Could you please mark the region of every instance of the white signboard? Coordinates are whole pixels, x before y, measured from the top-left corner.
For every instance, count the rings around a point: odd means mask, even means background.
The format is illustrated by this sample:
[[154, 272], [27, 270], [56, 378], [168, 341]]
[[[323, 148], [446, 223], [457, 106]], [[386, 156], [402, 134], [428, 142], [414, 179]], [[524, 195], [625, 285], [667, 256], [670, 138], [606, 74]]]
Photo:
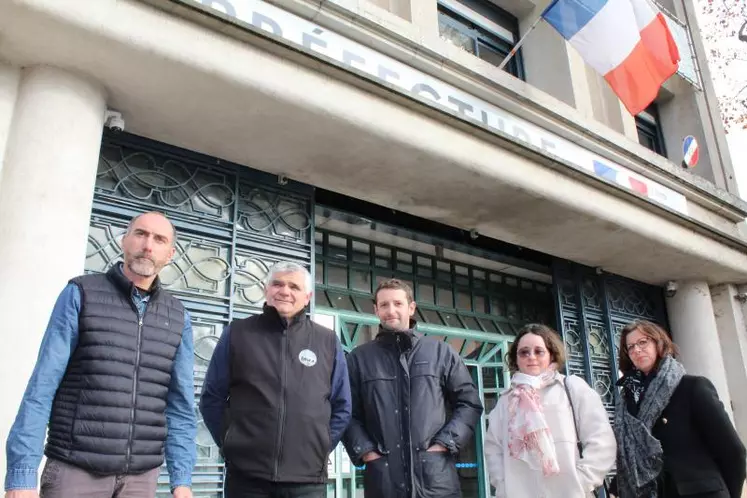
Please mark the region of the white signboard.
[[575, 165], [588, 173], [678, 212], [687, 214], [686, 200], [684, 196], [662, 185], [589, 151], [578, 145], [457, 88], [392, 58], [261, 0], [181, 0], [203, 5], [282, 38], [293, 44], [304, 47], [389, 83], [405, 94], [414, 94], [451, 109], [465, 120], [481, 122], [488, 127], [511, 135], [516, 141], [528, 143], [545, 151], [548, 155], [557, 157]]

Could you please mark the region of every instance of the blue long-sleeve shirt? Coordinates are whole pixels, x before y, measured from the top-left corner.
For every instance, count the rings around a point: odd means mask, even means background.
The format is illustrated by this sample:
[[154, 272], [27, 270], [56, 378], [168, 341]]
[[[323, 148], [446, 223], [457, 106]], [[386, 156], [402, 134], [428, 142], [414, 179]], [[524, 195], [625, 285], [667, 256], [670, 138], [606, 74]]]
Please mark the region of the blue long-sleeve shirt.
[[[212, 356], [206, 375], [200, 401], [200, 409], [205, 424], [218, 446], [222, 446], [223, 422], [223, 416], [229, 394], [230, 380], [230, 335], [231, 331], [230, 325], [225, 327]], [[331, 406], [330, 431], [331, 452], [339, 442], [350, 421], [352, 410], [347, 364], [341, 344], [337, 339], [336, 346], [336, 352], [331, 379], [330, 402]]]
[[[38, 353], [37, 361], [6, 443], [7, 467], [4, 490], [25, 489], [36, 489], [38, 468], [42, 457], [47, 425], [50, 417], [54, 397], [78, 342], [78, 317], [81, 306], [80, 290], [76, 284], [68, 284], [58, 296]], [[196, 419], [194, 411], [193, 336], [189, 314], [185, 311], [182, 339], [176, 353], [167, 399], [166, 414], [168, 433], [165, 443], [165, 456], [172, 489], [177, 486], [191, 486], [192, 470], [196, 462]], [[149, 296], [135, 293], [132, 300], [142, 315], [145, 311]]]

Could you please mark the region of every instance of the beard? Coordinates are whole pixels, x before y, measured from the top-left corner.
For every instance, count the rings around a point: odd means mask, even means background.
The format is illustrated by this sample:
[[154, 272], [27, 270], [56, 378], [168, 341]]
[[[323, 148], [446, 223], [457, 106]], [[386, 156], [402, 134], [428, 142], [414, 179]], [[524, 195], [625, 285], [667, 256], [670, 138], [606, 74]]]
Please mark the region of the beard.
[[128, 269], [135, 274], [142, 277], [150, 277], [155, 275], [160, 269], [154, 260], [142, 255], [137, 255], [127, 263]]

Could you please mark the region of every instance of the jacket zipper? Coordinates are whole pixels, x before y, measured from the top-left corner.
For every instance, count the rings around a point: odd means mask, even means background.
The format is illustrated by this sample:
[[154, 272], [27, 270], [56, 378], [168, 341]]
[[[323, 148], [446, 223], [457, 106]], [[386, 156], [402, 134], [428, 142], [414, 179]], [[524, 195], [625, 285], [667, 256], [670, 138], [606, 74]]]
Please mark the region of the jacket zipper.
[[130, 463], [130, 459], [132, 448], [134, 433], [134, 428], [136, 405], [137, 393], [138, 375], [141, 352], [142, 331], [143, 325], [143, 316], [138, 309], [138, 323], [137, 346], [135, 366], [133, 378], [132, 401], [132, 407], [130, 413], [129, 429], [128, 442], [126, 450], [126, 465], [125, 474], [129, 473]]
[[[403, 350], [400, 336], [397, 336], [397, 348], [399, 356], [399, 360], [404, 376], [406, 383], [405, 388], [401, 383], [397, 383], [399, 392], [399, 399], [403, 409], [406, 406], [408, 410], [400, 409], [400, 424], [403, 431], [407, 430], [408, 451], [410, 490], [410, 496], [415, 496], [415, 457], [413, 450], [412, 432], [410, 426], [410, 414], [409, 407], [411, 403], [410, 381], [409, 370], [409, 357], [412, 353], [412, 348], [408, 351]], [[404, 403], [404, 395], [407, 394], [407, 404]]]
[[285, 403], [286, 379], [287, 361], [286, 356], [287, 356], [288, 334], [287, 336], [288, 328], [286, 327], [283, 332], [282, 338], [281, 359], [282, 363], [281, 378], [281, 388], [280, 393], [279, 414], [278, 418], [279, 422], [279, 427], [277, 441], [277, 456], [274, 465], [274, 480], [277, 480], [279, 464], [282, 457], [282, 449], [285, 424]]

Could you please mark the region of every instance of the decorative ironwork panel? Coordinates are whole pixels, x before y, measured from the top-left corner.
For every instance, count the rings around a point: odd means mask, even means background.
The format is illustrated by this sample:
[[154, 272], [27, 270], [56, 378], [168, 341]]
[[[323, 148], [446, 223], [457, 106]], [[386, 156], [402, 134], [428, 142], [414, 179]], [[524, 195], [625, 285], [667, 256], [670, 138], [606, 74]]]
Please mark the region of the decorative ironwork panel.
[[234, 259], [234, 273], [233, 292], [234, 304], [243, 308], [252, 308], [259, 311], [264, 303], [264, 290], [263, 283], [269, 270], [274, 264], [278, 262], [277, 258], [264, 255], [254, 251], [250, 251], [243, 249], [237, 249]]
[[606, 409], [611, 416], [614, 411], [614, 382], [609, 369], [601, 368], [594, 368], [592, 375], [592, 381], [591, 385], [600, 396]]
[[[279, 187], [272, 176], [126, 135], [105, 136], [100, 156], [85, 266], [87, 272], [103, 272], [122, 258], [121, 241], [130, 218], [142, 212], [155, 210], [165, 212], [177, 228], [176, 255], [160, 274], [163, 285], [182, 301], [191, 314], [195, 349], [195, 396], [200, 394], [209, 362], [224, 326], [232, 319], [258, 312], [264, 302], [263, 281], [271, 265], [280, 260], [292, 260], [311, 267], [312, 213], [312, 188], [291, 182]], [[198, 460], [193, 479], [194, 497], [222, 498], [223, 463], [218, 451], [198, 412], [198, 434], [196, 440]], [[158, 496], [170, 496], [166, 472], [159, 477]]]
[[583, 279], [581, 291], [584, 307], [590, 310], [601, 310], [602, 306], [601, 295], [599, 288], [599, 283], [591, 277], [587, 277]]
[[570, 373], [584, 376], [600, 395], [608, 412], [613, 412], [616, 395], [615, 383], [618, 377], [617, 368], [617, 347], [620, 337], [620, 332], [626, 323], [637, 318], [643, 318], [664, 323], [666, 318], [661, 289], [613, 275], [599, 274], [592, 269], [564, 261], [556, 261], [554, 268], [554, 279], [556, 299], [556, 310], [565, 341], [568, 357], [567, 367]]
[[160, 275], [162, 284], [172, 292], [197, 295], [202, 298], [209, 297], [218, 297], [225, 298], [229, 297], [229, 287], [228, 283], [232, 272], [229, 253], [232, 247], [224, 242], [199, 239], [188, 236], [181, 236], [176, 242], [176, 253], [170, 264], [164, 268]]
[[237, 226], [239, 230], [255, 234], [261, 234], [271, 238], [282, 238], [297, 243], [308, 244], [311, 225], [311, 216], [307, 199], [285, 194], [269, 192], [265, 189], [242, 183], [239, 188], [239, 201]]
[[575, 310], [577, 306], [576, 290], [575, 290], [573, 281], [566, 279], [557, 279], [559, 280], [556, 284], [561, 307]]
[[572, 318], [568, 318], [563, 320], [563, 335], [566, 348], [567, 360], [567, 370], [569, 374], [586, 377], [585, 358], [583, 345], [583, 341], [578, 321]]
[[604, 282], [606, 286], [610, 313], [614, 316], [627, 317], [631, 320], [637, 318], [642, 318], [660, 322], [664, 321], [665, 315], [661, 289], [656, 287], [615, 277], [607, 277]]
[[607, 336], [607, 332], [604, 328], [603, 324], [589, 320], [587, 327], [587, 340], [589, 347], [589, 352], [593, 362], [599, 362], [608, 363], [610, 352], [610, 344]]
[[182, 157], [174, 157], [165, 151], [160, 154], [118, 143], [106, 142], [102, 146], [96, 183], [96, 194], [115, 202], [122, 202], [126, 200], [149, 205], [152, 209], [157, 207], [167, 212], [176, 212], [197, 216], [204, 221], [208, 218], [216, 221], [231, 222], [234, 208], [236, 172], [203, 164], [196, 164]]

